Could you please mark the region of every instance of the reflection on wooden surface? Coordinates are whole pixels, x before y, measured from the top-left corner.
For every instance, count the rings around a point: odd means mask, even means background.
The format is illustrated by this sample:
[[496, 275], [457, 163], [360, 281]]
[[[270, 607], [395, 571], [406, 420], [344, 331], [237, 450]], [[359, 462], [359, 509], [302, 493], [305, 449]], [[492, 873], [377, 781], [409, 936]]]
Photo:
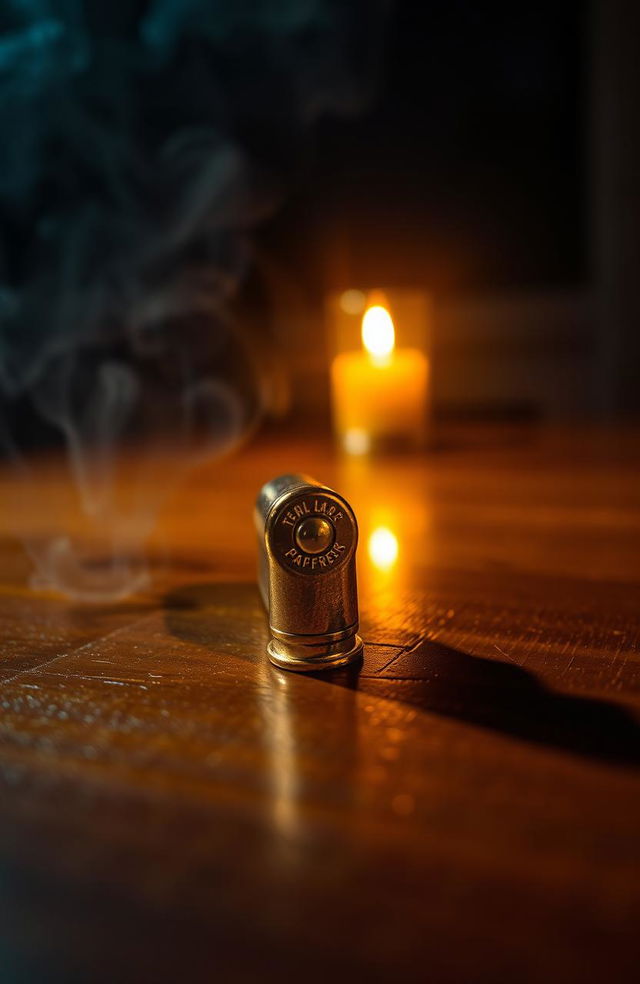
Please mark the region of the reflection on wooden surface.
[[[633, 974], [637, 963], [637, 928], [640, 911], [640, 494], [637, 443], [633, 435], [578, 432], [500, 435], [474, 432], [423, 458], [348, 461], [311, 442], [258, 442], [233, 459], [200, 470], [168, 503], [151, 546], [154, 587], [120, 604], [83, 607], [25, 587], [29, 569], [14, 537], [20, 528], [46, 536], [48, 513], [10, 515], [0, 482], [0, 618], [4, 639], [0, 667], [0, 910], [5, 931], [3, 962], [17, 980], [249, 980], [291, 977], [369, 980], [587, 981]], [[361, 672], [299, 677], [274, 670], [265, 660], [267, 629], [254, 578], [253, 497], [265, 478], [292, 469], [308, 471], [347, 495], [361, 520], [359, 573], [365, 658]]]

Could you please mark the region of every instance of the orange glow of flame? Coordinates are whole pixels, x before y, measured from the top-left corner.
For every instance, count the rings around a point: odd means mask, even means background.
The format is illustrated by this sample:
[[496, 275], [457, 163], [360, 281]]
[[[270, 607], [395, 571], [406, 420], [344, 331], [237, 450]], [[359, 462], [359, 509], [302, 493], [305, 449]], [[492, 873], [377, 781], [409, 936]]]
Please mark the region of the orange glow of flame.
[[395, 345], [395, 331], [393, 321], [389, 312], [382, 304], [376, 303], [367, 308], [362, 319], [361, 335], [363, 346], [375, 363], [383, 364], [389, 361]]
[[387, 526], [378, 526], [371, 533], [368, 539], [368, 553], [371, 562], [376, 569], [383, 572], [387, 571], [394, 567], [398, 558], [399, 548], [399, 543], [395, 534]]

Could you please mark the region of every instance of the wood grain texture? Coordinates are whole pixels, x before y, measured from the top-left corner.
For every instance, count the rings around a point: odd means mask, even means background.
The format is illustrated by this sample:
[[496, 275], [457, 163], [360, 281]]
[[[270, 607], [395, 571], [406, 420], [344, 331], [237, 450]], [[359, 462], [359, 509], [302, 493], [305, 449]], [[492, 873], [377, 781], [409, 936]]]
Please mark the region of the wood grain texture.
[[[637, 435], [630, 431], [474, 430], [455, 433], [429, 456], [368, 461], [339, 460], [321, 439], [260, 439], [231, 459], [203, 467], [167, 500], [150, 548], [155, 583], [146, 594], [116, 605], [84, 606], [26, 587], [27, 569], [15, 532], [47, 537], [48, 515], [10, 512], [8, 474], [0, 482], [0, 633], [0, 914], [3, 979], [20, 981], [315, 980], [487, 982], [591, 982], [635, 979], [640, 953], [640, 479]], [[262, 482], [285, 470], [306, 470], [348, 496], [360, 520], [359, 576], [365, 657], [361, 672], [302, 677], [277, 671], [265, 662], [267, 628], [254, 581], [253, 499]], [[367, 551], [368, 536], [383, 525], [398, 537], [398, 561], [387, 570], [377, 569]], [[61, 465], [47, 464], [48, 482], [61, 483]]]

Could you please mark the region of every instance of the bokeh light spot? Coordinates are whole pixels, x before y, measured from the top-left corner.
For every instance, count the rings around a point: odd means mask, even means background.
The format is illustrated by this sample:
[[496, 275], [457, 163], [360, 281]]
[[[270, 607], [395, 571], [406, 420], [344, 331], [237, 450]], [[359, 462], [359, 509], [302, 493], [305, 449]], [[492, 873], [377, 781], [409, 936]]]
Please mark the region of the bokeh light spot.
[[380, 526], [373, 530], [368, 539], [368, 554], [373, 565], [379, 570], [385, 571], [394, 566], [397, 560], [399, 552], [399, 545], [398, 540], [394, 533], [387, 527]]

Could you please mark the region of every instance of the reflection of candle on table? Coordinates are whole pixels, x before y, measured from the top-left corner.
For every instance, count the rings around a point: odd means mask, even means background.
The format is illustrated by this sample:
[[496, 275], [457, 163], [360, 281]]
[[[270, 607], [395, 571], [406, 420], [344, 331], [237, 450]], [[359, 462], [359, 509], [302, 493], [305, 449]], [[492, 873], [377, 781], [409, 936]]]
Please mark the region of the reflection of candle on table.
[[425, 355], [417, 348], [395, 348], [395, 334], [393, 322], [387, 309], [380, 304], [375, 304], [366, 310], [362, 320], [362, 350], [339, 353], [332, 363], [332, 385], [334, 421], [337, 433], [346, 451], [356, 454], [365, 453], [377, 444], [405, 444], [418, 445], [424, 442], [426, 427], [426, 404], [429, 366]]
[[386, 526], [378, 526], [371, 533], [368, 539], [368, 553], [370, 561], [377, 571], [386, 572], [392, 569], [396, 563], [399, 551], [398, 539], [392, 531]]

